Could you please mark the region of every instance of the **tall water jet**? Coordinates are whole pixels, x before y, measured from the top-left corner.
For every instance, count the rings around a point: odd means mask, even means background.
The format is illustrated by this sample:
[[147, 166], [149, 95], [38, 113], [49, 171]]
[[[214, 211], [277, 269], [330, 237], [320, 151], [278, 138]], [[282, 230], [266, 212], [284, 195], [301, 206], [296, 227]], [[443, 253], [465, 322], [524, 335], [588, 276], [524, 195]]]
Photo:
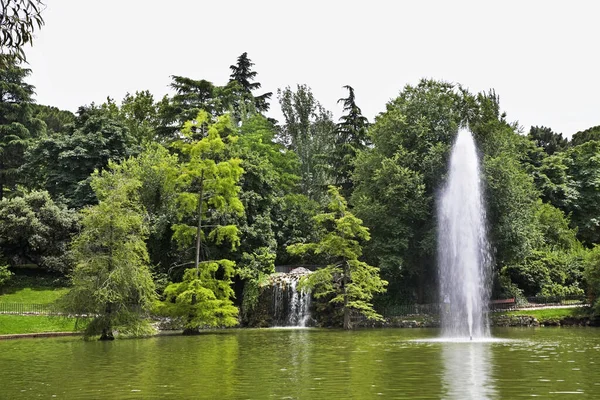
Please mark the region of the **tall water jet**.
[[490, 291], [489, 286], [489, 248], [486, 236], [485, 211], [481, 184], [479, 160], [474, 140], [470, 130], [460, 129], [451, 152], [448, 180], [442, 191], [438, 204], [438, 265], [440, 288], [442, 335], [448, 337], [480, 338], [489, 336], [489, 324], [486, 317]]

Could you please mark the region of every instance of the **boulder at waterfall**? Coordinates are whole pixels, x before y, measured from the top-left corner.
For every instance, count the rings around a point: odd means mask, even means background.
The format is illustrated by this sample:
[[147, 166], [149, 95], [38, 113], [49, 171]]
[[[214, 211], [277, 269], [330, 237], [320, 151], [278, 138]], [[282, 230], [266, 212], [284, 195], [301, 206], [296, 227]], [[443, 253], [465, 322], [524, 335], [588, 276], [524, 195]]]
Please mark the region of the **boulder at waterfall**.
[[295, 326], [300, 327], [304, 327], [312, 325], [312, 320], [310, 316], [311, 300], [311, 292], [299, 291], [297, 287], [301, 278], [313, 272], [303, 267], [298, 267], [287, 273], [275, 273], [270, 275], [266, 283], [260, 287], [259, 299], [255, 309], [250, 312], [247, 319], [246, 324], [252, 327], [273, 327], [277, 326], [288, 327]]

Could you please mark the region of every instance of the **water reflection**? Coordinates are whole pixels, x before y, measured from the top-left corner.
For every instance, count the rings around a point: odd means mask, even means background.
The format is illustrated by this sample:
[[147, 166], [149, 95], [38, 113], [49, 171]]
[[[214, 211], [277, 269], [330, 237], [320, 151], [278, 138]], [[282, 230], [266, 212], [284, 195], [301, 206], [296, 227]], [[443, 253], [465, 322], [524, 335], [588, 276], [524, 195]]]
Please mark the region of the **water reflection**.
[[442, 350], [443, 374], [442, 380], [445, 393], [444, 399], [457, 399], [464, 400], [471, 399], [476, 400], [493, 399], [496, 394], [496, 390], [491, 379], [493, 363], [491, 351], [491, 343], [480, 342], [478, 343], [444, 343]]

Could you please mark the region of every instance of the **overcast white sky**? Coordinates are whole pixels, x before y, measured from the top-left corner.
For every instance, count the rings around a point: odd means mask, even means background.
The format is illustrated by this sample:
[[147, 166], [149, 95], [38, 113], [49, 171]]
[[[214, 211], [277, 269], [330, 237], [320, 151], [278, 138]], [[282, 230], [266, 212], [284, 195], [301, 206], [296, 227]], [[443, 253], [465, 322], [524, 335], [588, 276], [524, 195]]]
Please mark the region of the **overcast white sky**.
[[[158, 99], [167, 93], [171, 75], [181, 75], [225, 85], [229, 76], [229, 67], [241, 53], [248, 52], [266, 92], [304, 82], [312, 88], [317, 99], [338, 118], [341, 112], [335, 101], [346, 94], [342, 86], [348, 84], [355, 88], [359, 105], [370, 120], [385, 109], [386, 102], [397, 95], [406, 84], [415, 84], [424, 77], [460, 83], [474, 92], [495, 88], [510, 121], [517, 120], [527, 131], [531, 125], [545, 125], [568, 136], [578, 131], [600, 124], [600, 35], [598, 28], [600, 1], [393, 1], [363, 0], [278, 1], [90, 0], [46, 0], [45, 25], [26, 54], [33, 72], [29, 82], [36, 86], [37, 102], [75, 111], [80, 105], [104, 101], [108, 95], [120, 101], [126, 93], [149, 89]], [[278, 119], [281, 114], [274, 94], [271, 114]]]

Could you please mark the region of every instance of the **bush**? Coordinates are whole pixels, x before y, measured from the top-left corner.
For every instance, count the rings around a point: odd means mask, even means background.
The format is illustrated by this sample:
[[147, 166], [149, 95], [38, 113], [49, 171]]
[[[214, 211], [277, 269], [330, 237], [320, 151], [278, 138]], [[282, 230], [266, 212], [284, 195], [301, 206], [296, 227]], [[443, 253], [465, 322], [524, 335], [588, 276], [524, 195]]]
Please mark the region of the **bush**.
[[6, 260], [11, 266], [26, 265], [35, 265], [47, 271], [66, 273], [70, 271], [72, 265], [68, 250], [71, 239], [78, 228], [78, 216], [74, 211], [54, 202], [48, 193], [43, 191], [35, 191], [24, 195], [0, 201], [0, 248]]
[[2, 285], [10, 279], [13, 274], [8, 270], [8, 266], [4, 265], [0, 265], [0, 286]]

